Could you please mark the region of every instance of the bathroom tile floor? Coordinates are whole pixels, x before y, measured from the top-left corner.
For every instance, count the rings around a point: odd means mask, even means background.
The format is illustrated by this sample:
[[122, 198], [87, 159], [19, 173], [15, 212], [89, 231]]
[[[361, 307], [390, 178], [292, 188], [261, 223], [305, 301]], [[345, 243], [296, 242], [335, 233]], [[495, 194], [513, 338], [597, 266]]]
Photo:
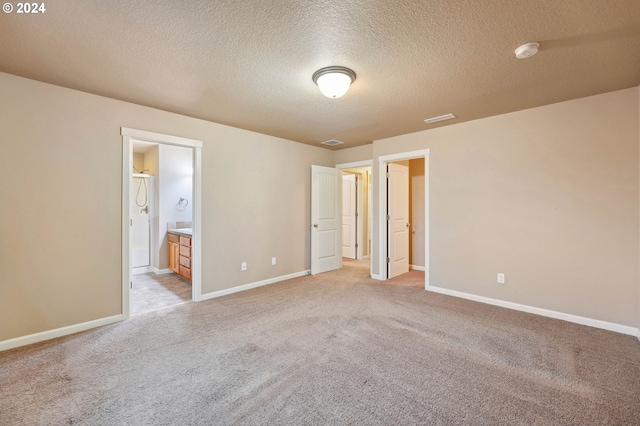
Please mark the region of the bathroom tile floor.
[[191, 301], [192, 299], [192, 287], [190, 282], [175, 274], [162, 274], [147, 273], [143, 274], [132, 275], [131, 307], [131, 315], [135, 315], [158, 310], [171, 306]]

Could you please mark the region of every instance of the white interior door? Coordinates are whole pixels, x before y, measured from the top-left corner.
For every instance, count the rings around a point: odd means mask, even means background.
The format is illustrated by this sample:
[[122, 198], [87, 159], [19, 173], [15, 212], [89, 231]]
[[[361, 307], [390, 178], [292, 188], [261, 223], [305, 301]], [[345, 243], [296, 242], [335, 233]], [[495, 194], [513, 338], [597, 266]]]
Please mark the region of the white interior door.
[[340, 170], [332, 168], [319, 166], [311, 166], [311, 275], [341, 268], [342, 264], [341, 239], [341, 204], [342, 174]]
[[357, 175], [351, 174], [346, 174], [341, 178], [343, 179], [342, 190], [342, 256], [348, 258], [353, 259], [357, 259]]
[[388, 278], [392, 278], [405, 273], [409, 272], [409, 188], [408, 167], [400, 164], [393, 163], [389, 163], [387, 168], [388, 174], [388, 245], [389, 261]]

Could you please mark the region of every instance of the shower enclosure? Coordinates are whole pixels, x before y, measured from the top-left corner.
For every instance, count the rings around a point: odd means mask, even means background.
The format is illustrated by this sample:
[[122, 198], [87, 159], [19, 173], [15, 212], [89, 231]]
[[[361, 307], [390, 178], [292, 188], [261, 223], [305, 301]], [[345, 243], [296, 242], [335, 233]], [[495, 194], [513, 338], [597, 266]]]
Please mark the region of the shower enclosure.
[[153, 216], [152, 211], [153, 204], [152, 199], [154, 180], [153, 175], [134, 173], [132, 177], [130, 210], [131, 208], [131, 265], [133, 274], [148, 272], [152, 270], [151, 260], [152, 248], [151, 229]]

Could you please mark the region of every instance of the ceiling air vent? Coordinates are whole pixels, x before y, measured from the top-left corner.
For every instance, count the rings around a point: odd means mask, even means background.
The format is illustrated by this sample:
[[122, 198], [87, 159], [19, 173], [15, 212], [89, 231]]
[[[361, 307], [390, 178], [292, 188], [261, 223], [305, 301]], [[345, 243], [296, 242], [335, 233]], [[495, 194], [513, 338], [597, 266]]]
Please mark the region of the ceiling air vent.
[[439, 116], [430, 118], [423, 120], [427, 123], [430, 124], [455, 118], [457, 117], [453, 114], [449, 113], [444, 115]]
[[333, 139], [330, 140], [328, 140], [320, 143], [329, 146], [334, 146], [339, 145], [344, 143], [344, 142]]

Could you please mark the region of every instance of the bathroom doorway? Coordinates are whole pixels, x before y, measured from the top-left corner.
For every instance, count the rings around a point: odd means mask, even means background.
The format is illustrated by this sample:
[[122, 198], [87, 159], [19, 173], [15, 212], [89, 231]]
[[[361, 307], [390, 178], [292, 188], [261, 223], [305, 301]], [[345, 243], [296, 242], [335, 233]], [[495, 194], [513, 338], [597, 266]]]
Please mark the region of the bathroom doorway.
[[183, 233], [192, 231], [193, 157], [192, 148], [154, 143], [133, 141], [133, 174], [131, 190], [131, 261], [132, 273], [130, 299], [130, 315], [136, 315], [162, 309], [192, 300], [192, 288], [190, 273], [190, 253], [190, 246], [182, 247], [183, 253], [176, 256], [189, 266], [181, 271], [176, 269], [177, 265], [168, 264], [173, 253], [169, 254], [172, 236], [166, 233], [173, 231]]
[[[188, 139], [131, 129], [122, 128], [123, 142], [123, 276], [122, 309], [125, 317], [153, 311], [189, 301], [197, 301], [201, 298], [200, 276], [200, 186], [201, 142]], [[167, 230], [180, 227], [181, 233], [189, 231], [188, 243], [188, 247], [181, 247], [181, 255], [188, 259], [189, 271], [187, 278], [174, 273], [170, 266], [168, 249], [169, 237]]]

